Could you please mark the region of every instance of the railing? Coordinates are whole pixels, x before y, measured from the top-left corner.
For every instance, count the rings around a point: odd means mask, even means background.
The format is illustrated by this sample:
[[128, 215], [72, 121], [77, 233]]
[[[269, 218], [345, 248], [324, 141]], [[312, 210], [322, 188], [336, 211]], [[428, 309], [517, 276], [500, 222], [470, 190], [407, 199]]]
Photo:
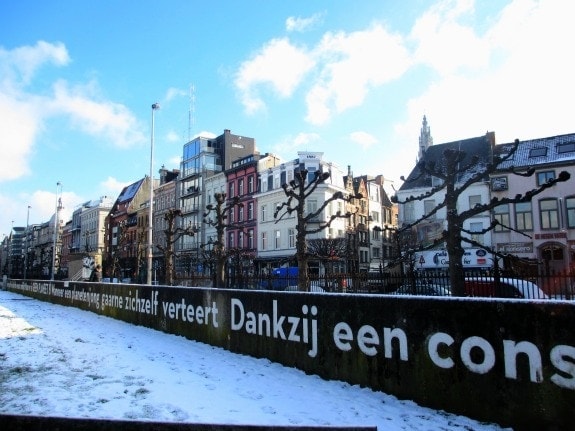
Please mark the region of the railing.
[[[319, 276], [320, 275], [309, 274], [310, 291], [321, 292], [387, 294], [402, 295], [452, 296], [449, 275], [446, 271], [415, 271], [412, 275], [393, 274], [382, 272], [365, 272], [352, 274], [344, 273], [336, 273]], [[499, 276], [485, 271], [468, 271], [465, 275], [465, 296], [509, 298], [575, 300], [575, 274], [530, 275], [512, 274], [503, 271]], [[278, 291], [289, 290], [298, 290], [298, 276], [293, 274], [282, 276], [271, 274], [249, 275], [232, 275], [227, 277], [225, 288], [274, 290]], [[182, 275], [176, 282], [178, 286], [192, 286], [213, 287], [213, 276], [201, 274], [187, 277]]]

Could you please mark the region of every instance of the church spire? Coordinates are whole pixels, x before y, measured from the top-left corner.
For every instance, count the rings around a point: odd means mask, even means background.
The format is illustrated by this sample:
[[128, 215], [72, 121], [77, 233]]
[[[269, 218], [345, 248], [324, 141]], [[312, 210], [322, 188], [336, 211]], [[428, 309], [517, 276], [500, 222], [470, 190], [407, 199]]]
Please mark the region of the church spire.
[[419, 147], [418, 160], [421, 160], [423, 156], [426, 151], [433, 143], [433, 139], [430, 132], [430, 128], [427, 122], [426, 116], [424, 114], [423, 118], [421, 130], [419, 140]]

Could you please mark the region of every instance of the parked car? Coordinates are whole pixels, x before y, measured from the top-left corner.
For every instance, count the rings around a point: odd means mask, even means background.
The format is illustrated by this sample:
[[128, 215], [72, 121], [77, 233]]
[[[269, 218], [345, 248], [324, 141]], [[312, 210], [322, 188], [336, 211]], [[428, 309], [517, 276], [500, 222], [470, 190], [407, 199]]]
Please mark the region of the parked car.
[[276, 290], [283, 290], [290, 286], [297, 285], [298, 281], [298, 267], [281, 267], [279, 268], [274, 268], [268, 277], [264, 279], [260, 282], [260, 287], [265, 289]]
[[511, 298], [536, 299], [548, 299], [549, 297], [534, 283], [526, 280], [509, 278], [501, 278], [497, 283], [494, 277], [465, 277], [465, 292], [467, 296], [486, 297]]

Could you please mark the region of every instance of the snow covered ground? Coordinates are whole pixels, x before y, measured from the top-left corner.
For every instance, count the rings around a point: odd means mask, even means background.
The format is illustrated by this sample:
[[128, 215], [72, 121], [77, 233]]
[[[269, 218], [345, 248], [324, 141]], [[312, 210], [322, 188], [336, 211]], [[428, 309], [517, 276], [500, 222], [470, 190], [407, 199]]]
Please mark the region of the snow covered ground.
[[421, 407], [410, 401], [401, 401], [393, 396], [337, 381], [328, 381], [269, 361], [231, 353], [222, 349], [143, 327], [135, 326], [89, 312], [34, 300], [15, 293], [0, 290], [0, 413], [50, 416], [231, 424], [320, 426], [377, 426], [381, 431], [408, 430], [499, 430], [503, 428], [493, 424], [485, 424], [465, 417]]

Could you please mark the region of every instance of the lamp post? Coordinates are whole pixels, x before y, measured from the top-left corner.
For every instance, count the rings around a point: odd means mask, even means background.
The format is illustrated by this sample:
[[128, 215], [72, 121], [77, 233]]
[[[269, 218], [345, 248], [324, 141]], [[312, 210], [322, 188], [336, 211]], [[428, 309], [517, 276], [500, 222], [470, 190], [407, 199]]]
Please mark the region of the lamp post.
[[158, 103], [154, 103], [151, 107], [152, 108], [151, 123], [151, 137], [150, 160], [149, 185], [149, 193], [150, 197], [149, 202], [149, 215], [148, 238], [147, 274], [147, 279], [146, 284], [151, 285], [152, 283], [152, 272], [153, 250], [153, 204], [154, 196], [153, 173], [154, 138], [155, 114], [154, 116], [156, 110], [160, 109], [160, 105]]
[[26, 231], [25, 252], [24, 261], [24, 265], [23, 278], [25, 279], [27, 278], [27, 274], [28, 254], [28, 248], [29, 228], [29, 218], [31, 206], [29, 205], [28, 204], [27, 211], [27, 216]]
[[61, 195], [62, 185], [60, 182], [57, 182], [56, 201], [54, 224], [53, 243], [52, 262], [51, 281], [53, 281], [55, 277], [56, 264], [57, 242], [58, 235], [59, 215], [59, 211], [61, 208], [61, 203], [58, 190], [60, 190]]

